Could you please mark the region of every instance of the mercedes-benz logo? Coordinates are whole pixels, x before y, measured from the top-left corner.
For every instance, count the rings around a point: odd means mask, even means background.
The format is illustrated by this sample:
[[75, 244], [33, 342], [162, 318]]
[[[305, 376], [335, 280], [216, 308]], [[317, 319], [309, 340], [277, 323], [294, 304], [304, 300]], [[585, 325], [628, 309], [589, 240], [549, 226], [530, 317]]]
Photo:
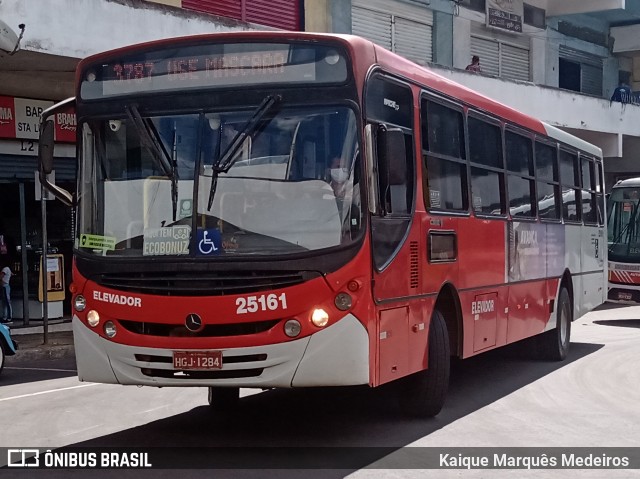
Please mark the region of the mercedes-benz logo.
[[187, 315], [185, 322], [185, 326], [189, 331], [196, 332], [200, 331], [203, 327], [203, 323], [201, 318], [198, 314], [192, 313]]

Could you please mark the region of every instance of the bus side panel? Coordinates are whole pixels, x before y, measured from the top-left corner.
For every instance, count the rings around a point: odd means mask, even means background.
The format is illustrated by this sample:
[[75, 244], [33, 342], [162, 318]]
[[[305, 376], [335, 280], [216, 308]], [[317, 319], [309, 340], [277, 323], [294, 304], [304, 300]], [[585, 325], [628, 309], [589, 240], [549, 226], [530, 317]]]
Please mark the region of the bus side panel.
[[502, 220], [474, 218], [464, 218], [459, 220], [458, 235], [458, 260], [463, 267], [457, 285], [458, 289], [470, 289], [481, 288], [492, 285], [499, 285], [505, 283], [506, 259], [505, 232], [506, 222]]
[[[496, 346], [498, 337], [503, 338], [503, 333], [498, 329], [504, 330], [507, 323], [501, 319], [504, 317], [504, 308], [499, 306], [505, 298], [501, 291], [507, 288], [493, 288], [460, 292], [460, 300], [463, 313], [463, 327], [465, 331], [464, 357], [468, 357], [474, 353]], [[497, 318], [501, 318], [500, 323]]]
[[543, 331], [549, 318], [547, 296], [547, 284], [546, 280], [541, 280], [537, 281], [525, 282], [514, 284], [509, 287], [509, 304], [507, 342], [511, 343], [528, 337], [534, 335]]
[[[562, 225], [540, 223], [527, 221], [523, 222], [514, 221], [507, 224], [508, 254], [508, 269], [507, 278], [509, 282], [508, 323], [507, 343], [515, 342], [543, 331], [549, 319], [549, 295], [547, 277], [560, 276], [564, 270], [566, 248], [563, 234]], [[556, 298], [555, 290], [550, 298]]]
[[379, 377], [379, 385], [399, 378], [408, 374], [408, 360], [409, 326], [409, 310], [408, 306], [404, 306], [394, 308], [382, 309], [379, 314], [379, 356], [380, 360]]
[[604, 247], [605, 241], [603, 228], [584, 226], [581, 237], [582, 269], [583, 276], [582, 287], [583, 292], [582, 297], [583, 299], [580, 314], [575, 314], [574, 319], [588, 312], [604, 302], [606, 290], [604, 286], [605, 282], [604, 265]]
[[498, 219], [471, 218], [459, 219], [458, 260], [462, 266], [456, 285], [459, 289], [463, 319], [463, 357], [468, 357], [480, 351], [506, 343], [507, 321], [506, 309], [508, 305], [508, 288], [504, 285], [507, 268], [506, 233], [506, 221]]
[[410, 350], [413, 350], [411, 354], [424, 355], [427, 347], [426, 336], [423, 330], [412, 331], [412, 326], [421, 316], [426, 323], [431, 314], [420, 310], [420, 282], [414, 280], [415, 274], [423, 275], [419, 265], [424, 264], [423, 242], [420, 237], [420, 219], [413, 223], [407, 236], [391, 261], [382, 271], [373, 273], [373, 293], [376, 306], [377, 327], [375, 339], [377, 343], [376, 351], [378, 368], [374, 385], [378, 385], [399, 378], [422, 368], [424, 363], [421, 359], [418, 364], [409, 365]]
[[583, 293], [582, 284], [582, 277], [581, 273], [582, 269], [581, 249], [582, 237], [582, 225], [571, 225], [567, 224], [564, 231], [565, 237], [564, 245], [565, 243], [564, 265], [571, 275], [573, 286], [573, 312], [574, 319], [582, 315], [582, 297]]
[[[422, 222], [421, 247], [424, 252], [424, 259], [421, 265], [421, 292], [425, 294], [437, 294], [445, 283], [450, 283], [456, 286], [458, 282], [460, 242], [459, 223], [465, 219], [445, 217], [432, 217], [426, 216]], [[453, 235], [457, 244], [458, 256], [453, 260], [441, 260], [435, 257], [437, 252], [430, 253], [430, 235], [436, 233], [446, 232]]]

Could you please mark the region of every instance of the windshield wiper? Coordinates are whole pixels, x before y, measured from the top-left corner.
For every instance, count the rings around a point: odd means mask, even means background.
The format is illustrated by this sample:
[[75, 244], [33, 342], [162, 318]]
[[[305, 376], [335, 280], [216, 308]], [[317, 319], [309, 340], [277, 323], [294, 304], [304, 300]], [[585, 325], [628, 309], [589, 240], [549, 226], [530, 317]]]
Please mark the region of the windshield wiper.
[[136, 105], [127, 105], [126, 112], [131, 122], [137, 131], [142, 144], [148, 151], [164, 173], [171, 181], [171, 191], [173, 220], [175, 223], [177, 217], [178, 187], [177, 162], [175, 155], [176, 141], [176, 134], [174, 129], [172, 152], [172, 156], [170, 156], [158, 136], [157, 130], [149, 120], [145, 120], [140, 114]]
[[[208, 211], [212, 206], [217, 186], [218, 177], [220, 173], [227, 173], [237, 160], [236, 154], [243, 145], [246, 139], [258, 130], [264, 124], [266, 119], [273, 116], [275, 106], [280, 104], [281, 96], [268, 95], [263, 100], [240, 130], [234, 137], [217, 161], [212, 166], [212, 176], [210, 192], [208, 200]], [[266, 116], [271, 113], [269, 117]]]

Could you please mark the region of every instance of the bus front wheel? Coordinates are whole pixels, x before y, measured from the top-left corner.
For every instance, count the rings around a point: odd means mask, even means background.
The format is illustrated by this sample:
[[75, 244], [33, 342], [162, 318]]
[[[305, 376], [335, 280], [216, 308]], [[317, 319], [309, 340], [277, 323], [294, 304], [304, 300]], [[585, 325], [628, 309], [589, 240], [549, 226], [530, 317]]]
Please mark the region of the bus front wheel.
[[239, 403], [239, 398], [240, 396], [238, 387], [208, 387], [208, 402], [211, 407], [223, 411], [228, 411], [236, 409]]
[[556, 328], [546, 332], [536, 337], [536, 347], [539, 358], [547, 360], [560, 361], [566, 358], [569, 349], [572, 317], [572, 307], [570, 295], [565, 287], [562, 287], [559, 293], [556, 312], [557, 316]]
[[442, 408], [449, 385], [450, 363], [450, 348], [447, 327], [442, 313], [438, 310], [434, 310], [429, 329], [428, 352], [428, 369], [420, 371], [400, 380], [399, 397], [400, 405], [403, 411], [412, 416], [423, 417], [431, 417], [437, 415]]

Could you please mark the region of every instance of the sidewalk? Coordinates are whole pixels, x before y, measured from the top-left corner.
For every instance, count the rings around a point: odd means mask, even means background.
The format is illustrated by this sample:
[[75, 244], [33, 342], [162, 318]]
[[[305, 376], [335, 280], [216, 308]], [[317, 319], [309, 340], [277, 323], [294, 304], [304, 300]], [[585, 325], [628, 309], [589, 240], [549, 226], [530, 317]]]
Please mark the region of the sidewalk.
[[29, 326], [25, 327], [21, 319], [14, 320], [13, 324], [9, 325], [13, 339], [18, 343], [18, 350], [14, 356], [7, 356], [7, 365], [19, 363], [17, 362], [47, 359], [55, 359], [71, 357], [75, 356], [73, 341], [72, 327], [70, 318], [65, 318], [61, 319], [52, 319], [48, 321], [48, 326], [47, 343], [44, 345], [44, 328], [41, 320], [31, 320]]

